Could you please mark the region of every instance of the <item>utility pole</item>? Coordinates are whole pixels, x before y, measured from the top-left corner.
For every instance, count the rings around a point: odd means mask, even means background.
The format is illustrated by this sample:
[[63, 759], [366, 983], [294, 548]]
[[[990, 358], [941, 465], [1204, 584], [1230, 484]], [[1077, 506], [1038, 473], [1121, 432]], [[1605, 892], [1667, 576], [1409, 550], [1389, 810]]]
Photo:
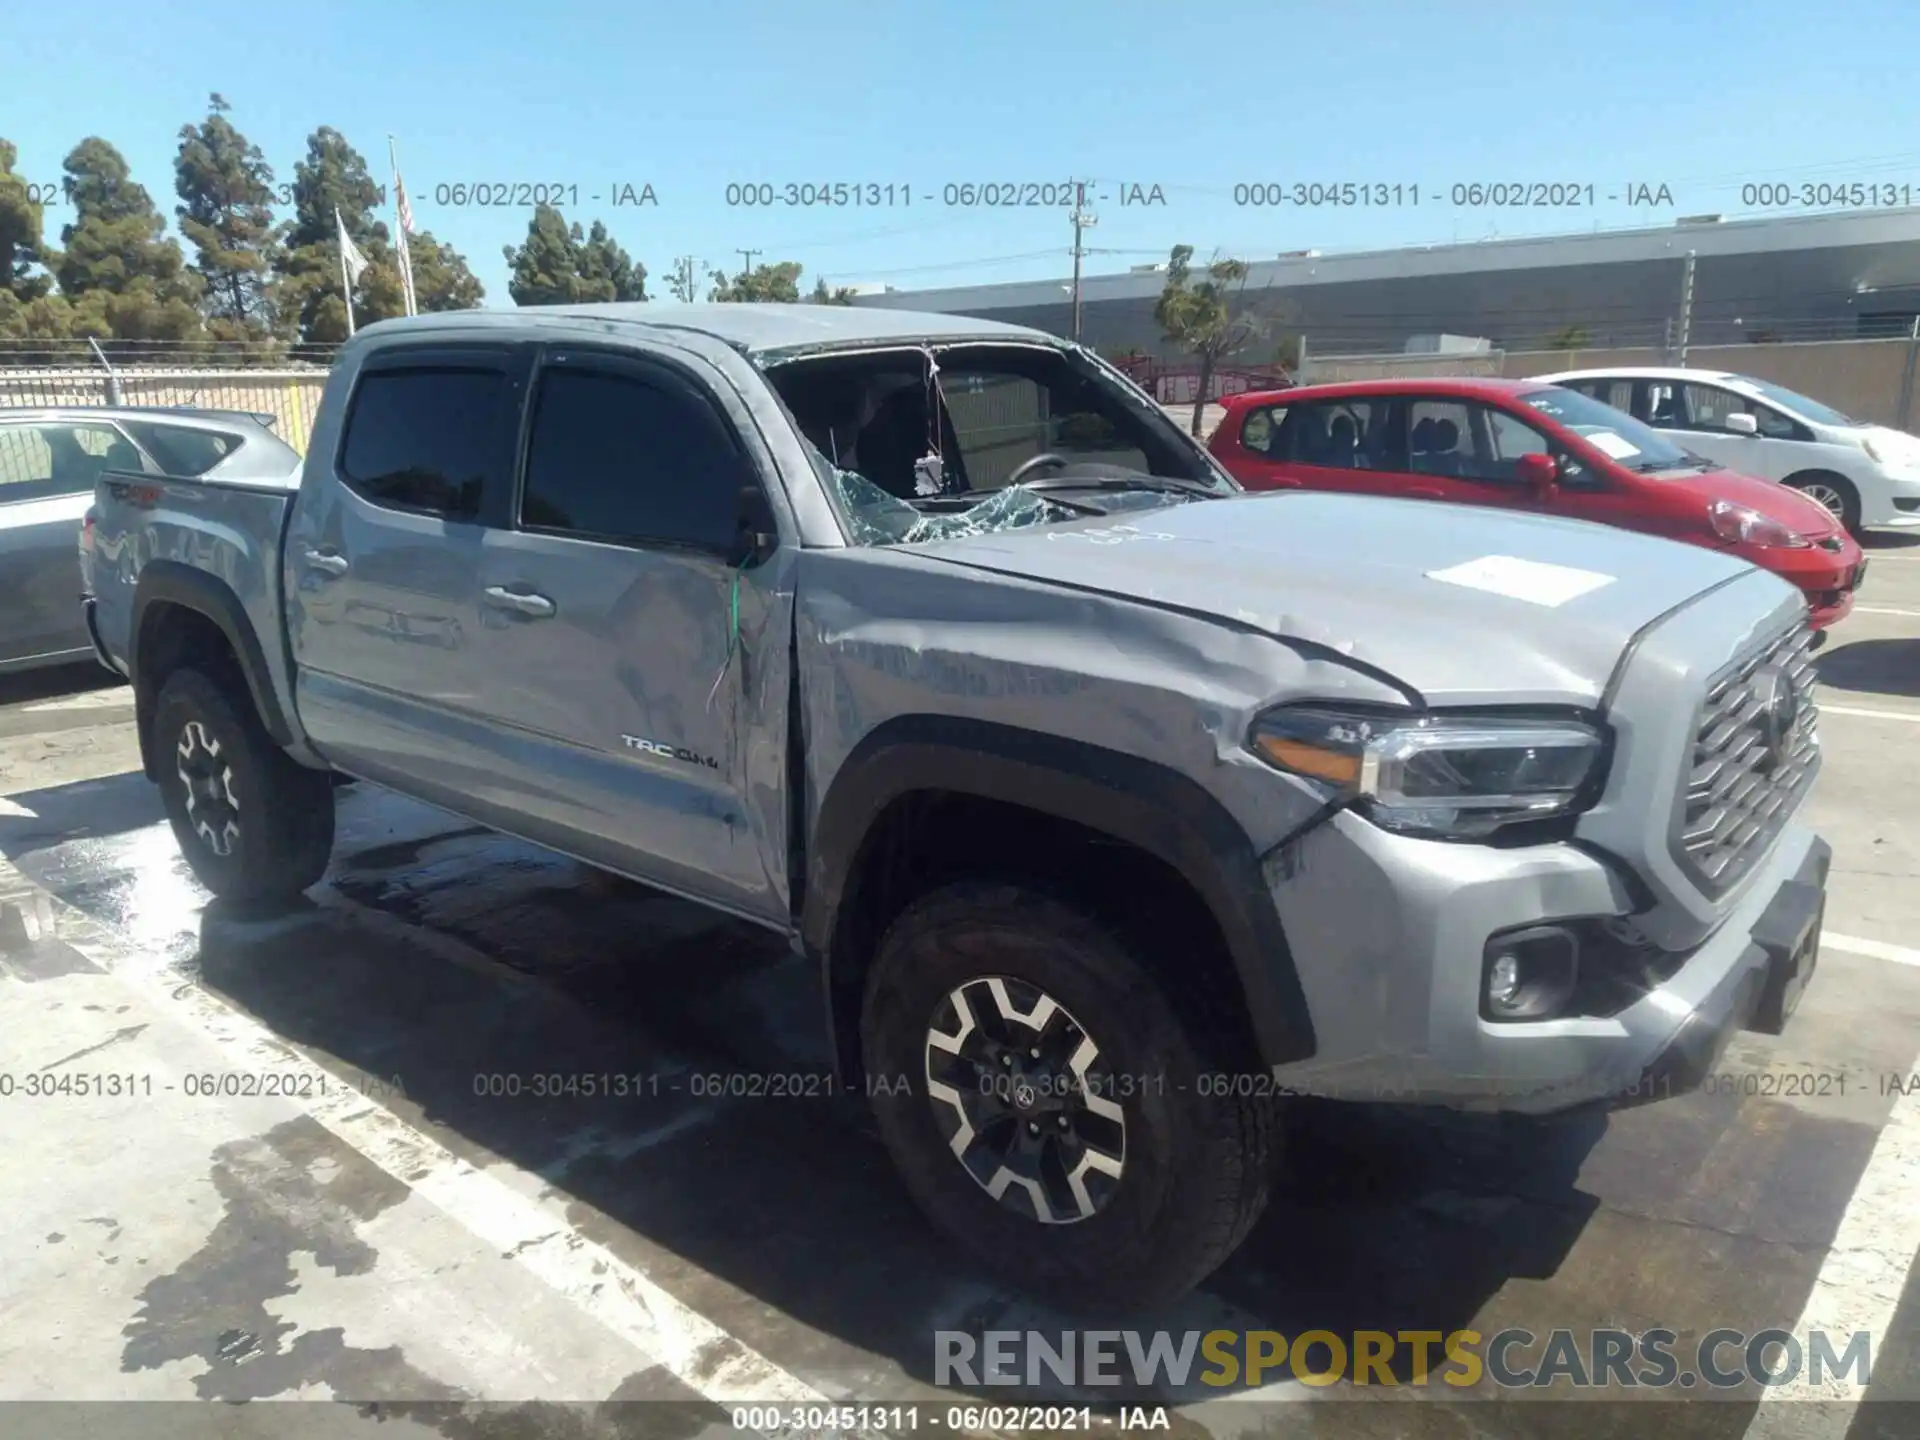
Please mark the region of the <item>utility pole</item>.
[[743, 273], [750, 272], [752, 268], [752, 261], [754, 256], [762, 252], [756, 249], [739, 249], [738, 251], [743, 257]]
[[1680, 305], [1677, 366], [1686, 367], [1689, 342], [1695, 275], [1695, 250], [1690, 250], [1685, 254]]
[[1072, 255], [1072, 305], [1071, 338], [1076, 344], [1080, 342], [1082, 310], [1081, 288], [1084, 229], [1097, 223], [1097, 218], [1085, 209], [1086, 187], [1085, 182], [1075, 182], [1075, 204], [1071, 219], [1074, 236]]
[[695, 298], [696, 281], [695, 272], [695, 257], [686, 255], [677, 258], [670, 282], [670, 289], [683, 303], [692, 303]]

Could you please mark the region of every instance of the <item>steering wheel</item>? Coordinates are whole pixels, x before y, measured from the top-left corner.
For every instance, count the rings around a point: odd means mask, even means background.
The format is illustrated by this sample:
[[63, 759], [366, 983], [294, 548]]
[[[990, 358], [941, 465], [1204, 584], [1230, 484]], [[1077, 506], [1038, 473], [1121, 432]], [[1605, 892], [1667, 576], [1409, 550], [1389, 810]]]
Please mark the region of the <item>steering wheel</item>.
[[1044, 452], [1031, 458], [1017, 467], [1008, 477], [1005, 484], [1011, 486], [1019, 483], [1032, 471], [1042, 467], [1057, 468], [1065, 468], [1072, 463], [1068, 458], [1052, 452]]

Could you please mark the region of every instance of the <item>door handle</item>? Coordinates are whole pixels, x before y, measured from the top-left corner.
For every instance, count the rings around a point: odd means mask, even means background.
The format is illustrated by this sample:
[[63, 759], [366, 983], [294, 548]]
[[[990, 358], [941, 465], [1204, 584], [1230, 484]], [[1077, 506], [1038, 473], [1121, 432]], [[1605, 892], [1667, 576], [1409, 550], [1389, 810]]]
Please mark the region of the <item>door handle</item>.
[[515, 592], [500, 586], [492, 586], [485, 589], [484, 593], [487, 603], [494, 608], [512, 611], [533, 618], [546, 618], [556, 614], [556, 606], [552, 600], [540, 594]]
[[304, 554], [304, 560], [308, 568], [335, 577], [344, 575], [351, 566], [347, 558], [334, 552], [309, 549]]

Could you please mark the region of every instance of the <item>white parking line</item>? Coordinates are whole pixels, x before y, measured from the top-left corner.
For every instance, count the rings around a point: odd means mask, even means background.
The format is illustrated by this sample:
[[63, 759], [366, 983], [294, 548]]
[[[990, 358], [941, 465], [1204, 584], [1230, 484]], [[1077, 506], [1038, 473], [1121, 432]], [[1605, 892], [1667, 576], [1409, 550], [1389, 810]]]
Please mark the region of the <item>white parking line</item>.
[[1822, 931], [1820, 946], [1920, 968], [1920, 950], [1869, 939], [1858, 938]]
[[1855, 605], [1852, 613], [1913, 618], [1920, 618], [1920, 610], [1915, 610], [1898, 608]]
[[1821, 716], [1836, 715], [1861, 718], [1898, 720], [1913, 723], [1920, 723], [1920, 712], [1910, 712], [1836, 706], [1822, 702], [1819, 707]]
[[[1853, 1331], [1869, 1332], [1875, 1363], [1888, 1359], [1877, 1351], [1896, 1310], [1920, 1240], [1920, 1089], [1899, 1094], [1845, 1210], [1793, 1333], [1804, 1347], [1811, 1331], [1825, 1331], [1836, 1355], [1842, 1354]], [[1825, 1375], [1819, 1387], [1812, 1385], [1804, 1367], [1799, 1377], [1763, 1390], [1745, 1440], [1842, 1440], [1865, 1391], [1850, 1372], [1845, 1380]]]
[[484, 1170], [462, 1159], [357, 1088], [343, 1085], [264, 1026], [168, 968], [151, 968], [137, 947], [36, 886], [0, 858], [0, 895], [24, 898], [45, 916], [56, 917], [58, 937], [162, 1012], [171, 1014], [229, 1056], [236, 1071], [281, 1066], [300, 1095], [298, 1106], [325, 1128], [512, 1262], [520, 1265], [705, 1398], [719, 1404], [810, 1405], [836, 1398], [817, 1390], [674, 1298], [651, 1278], [498, 1177], [506, 1162]]

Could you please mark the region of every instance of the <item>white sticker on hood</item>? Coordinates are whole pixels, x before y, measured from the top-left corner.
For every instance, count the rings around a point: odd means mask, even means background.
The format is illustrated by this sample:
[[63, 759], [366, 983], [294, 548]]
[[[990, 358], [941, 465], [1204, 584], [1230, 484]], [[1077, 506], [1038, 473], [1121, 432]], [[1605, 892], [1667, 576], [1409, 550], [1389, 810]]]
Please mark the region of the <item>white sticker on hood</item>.
[[1601, 429], [1586, 432], [1584, 437], [1598, 449], [1612, 458], [1623, 460], [1641, 453], [1639, 449], [1624, 438], [1613, 431]]
[[1427, 578], [1497, 594], [1552, 608], [1615, 582], [1617, 577], [1597, 572], [1500, 555], [1489, 555], [1438, 571], [1427, 572]]

